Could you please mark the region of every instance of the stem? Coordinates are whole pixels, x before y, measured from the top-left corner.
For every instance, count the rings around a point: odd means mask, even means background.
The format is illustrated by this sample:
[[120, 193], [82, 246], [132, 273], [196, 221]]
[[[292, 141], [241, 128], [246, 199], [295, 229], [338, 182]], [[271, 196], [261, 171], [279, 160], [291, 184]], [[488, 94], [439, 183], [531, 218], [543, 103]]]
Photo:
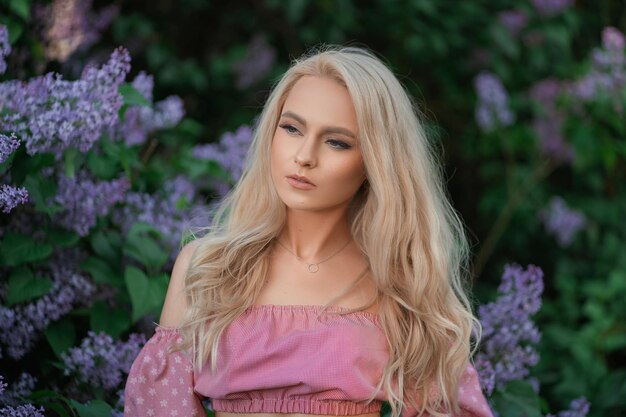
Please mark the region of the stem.
[[531, 176], [514, 192], [510, 194], [506, 203], [490, 230], [473, 263], [472, 278], [475, 279], [481, 274], [488, 260], [491, 256], [500, 238], [509, 224], [514, 213], [522, 200], [534, 186], [549, 175], [557, 165], [550, 160], [546, 160], [536, 167]]

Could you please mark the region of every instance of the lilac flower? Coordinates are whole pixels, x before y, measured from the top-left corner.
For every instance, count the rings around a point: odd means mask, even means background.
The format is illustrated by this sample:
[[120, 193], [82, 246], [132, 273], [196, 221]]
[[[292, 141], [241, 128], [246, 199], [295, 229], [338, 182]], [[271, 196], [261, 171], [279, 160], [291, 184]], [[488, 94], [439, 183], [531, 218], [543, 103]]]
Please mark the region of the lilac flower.
[[540, 16], [545, 17], [550, 17], [558, 14], [573, 5], [573, 0], [532, 0], [532, 3], [535, 8]]
[[8, 384], [4, 382], [4, 378], [1, 374], [0, 376], [0, 394], [3, 394], [5, 391]]
[[[21, 398], [29, 396], [35, 388], [37, 381], [37, 379], [28, 373], [22, 372], [18, 378], [18, 380], [12, 384], [10, 389], [0, 392], [0, 404], [15, 406], [22, 404]], [[5, 382], [4, 386], [6, 389], [7, 385]]]
[[625, 43], [625, 39], [623, 34], [617, 29], [613, 27], [604, 27], [602, 34], [602, 40], [603, 48], [608, 51], [624, 52]]
[[[127, 110], [124, 116], [124, 120], [113, 129], [112, 137], [118, 140], [122, 139], [130, 146], [141, 144], [145, 142], [149, 133], [158, 130], [173, 127], [181, 121], [185, 114], [184, 105], [181, 99], [177, 96], [171, 96], [150, 106], [132, 107]], [[150, 102], [152, 101], [153, 91], [153, 77], [141, 71], [132, 82], [132, 86], [138, 91]]]
[[15, 134], [13, 133], [9, 136], [4, 135], [0, 133], [0, 164], [6, 161], [10, 155], [18, 148], [21, 142], [17, 140]]
[[116, 388], [123, 380], [124, 375], [128, 373], [135, 358], [146, 341], [144, 336], [134, 333], [130, 335], [127, 342], [115, 341], [108, 334], [101, 332], [97, 334], [90, 330], [87, 337], [82, 341], [80, 346], [72, 348], [66, 353], [62, 353], [62, 360], [65, 366], [64, 375], [76, 375], [80, 382], [108, 390]]
[[32, 302], [20, 304], [13, 308], [8, 308], [0, 304], [0, 342], [5, 348], [9, 356], [16, 360], [22, 357], [30, 350], [45, 328], [52, 322], [57, 320], [69, 312], [75, 307], [89, 305], [96, 290], [95, 285], [87, 278], [76, 270], [73, 265], [79, 265], [81, 260], [77, 251], [73, 249], [61, 251], [58, 256], [47, 264], [43, 273], [50, 276], [53, 282], [53, 287], [47, 294]]
[[474, 78], [474, 84], [478, 97], [478, 102], [475, 113], [476, 120], [479, 126], [484, 132], [488, 132], [492, 131], [498, 127], [503, 127], [511, 125], [515, 120], [515, 116], [509, 108], [508, 101], [508, 96], [500, 79], [494, 74], [486, 72], [482, 72]]
[[125, 389], [123, 388], [117, 391], [117, 400], [114, 408], [112, 411], [112, 417], [123, 417], [123, 413], [125, 401]]
[[0, 184], [0, 210], [4, 213], [10, 213], [15, 207], [19, 205], [24, 204], [29, 201], [29, 195], [27, 189], [23, 187], [14, 187], [10, 185], [4, 184]]
[[11, 52], [11, 47], [9, 41], [9, 36], [7, 27], [4, 25], [0, 25], [0, 75], [5, 73], [7, 67], [5, 59]]
[[118, 13], [118, 7], [113, 5], [106, 7], [96, 14], [92, 10], [92, 0], [56, 0], [48, 6], [36, 5], [33, 10], [37, 21], [43, 23], [42, 35], [44, 42], [44, 53], [48, 59], [53, 59], [63, 62], [76, 50], [88, 48], [99, 40], [102, 32], [109, 26]]
[[479, 316], [483, 329], [481, 350], [477, 355], [476, 361], [479, 374], [483, 385], [489, 395], [494, 387], [502, 388], [508, 381], [522, 379], [528, 376], [528, 368], [535, 365], [539, 359], [538, 352], [530, 345], [538, 343], [541, 335], [535, 324], [530, 320], [530, 316], [538, 311], [541, 305], [541, 295], [543, 291], [543, 273], [539, 267], [529, 265], [525, 271], [518, 265], [506, 265], [498, 291], [499, 295], [495, 302], [480, 306], [479, 311]]
[[62, 212], [54, 215], [54, 221], [65, 228], [76, 232], [81, 236], [89, 235], [89, 231], [96, 223], [97, 217], [107, 214], [113, 205], [123, 200], [125, 194], [131, 186], [126, 177], [110, 181], [96, 181], [85, 171], [79, 171], [74, 178], [69, 178], [63, 174], [59, 174], [58, 194], [52, 200], [66, 209]]
[[233, 64], [233, 70], [236, 75], [236, 87], [239, 89], [244, 89], [249, 87], [262, 79], [268, 75], [274, 63], [276, 55], [275, 51], [267, 42], [264, 37], [260, 35], [256, 35], [249, 43], [246, 56]]
[[[568, 410], [558, 412], [558, 417], [585, 417], [589, 411], [590, 405], [585, 397], [581, 397], [576, 399], [571, 402]], [[556, 417], [552, 414], [549, 414], [545, 417]]]
[[478, 354], [474, 364], [479, 376], [482, 389], [489, 394], [492, 393], [495, 387], [496, 379], [496, 375], [492, 365], [484, 356], [479, 355]]
[[154, 226], [162, 235], [162, 240], [172, 249], [171, 256], [175, 258], [182, 235], [195, 211], [202, 210], [201, 206], [193, 204], [188, 208], [179, 208], [179, 201], [183, 196], [188, 203], [192, 203], [197, 193], [194, 185], [181, 175], [164, 183], [162, 191], [153, 195], [147, 193], [131, 192], [126, 194], [123, 206], [113, 210], [111, 216], [112, 222], [120, 227], [123, 234], [127, 234], [134, 223], [143, 222]]
[[562, 198], [555, 196], [550, 201], [548, 207], [540, 211], [538, 215], [540, 219], [544, 224], [546, 232], [554, 236], [561, 247], [566, 247], [571, 243], [575, 234], [586, 225], [586, 219], [584, 214], [578, 211], [570, 209]]
[[554, 79], [546, 79], [534, 85], [530, 92], [530, 96], [540, 107], [541, 111], [536, 114], [532, 124], [535, 131], [539, 139], [540, 150], [543, 154], [551, 157], [558, 161], [565, 163], [572, 163], [575, 158], [575, 154], [574, 150], [565, 140], [562, 135], [561, 131], [565, 116], [562, 111], [557, 108], [556, 101], [563, 88], [560, 82]]
[[528, 21], [528, 17], [523, 10], [515, 9], [503, 11], [498, 14], [498, 19], [502, 25], [506, 28], [513, 37], [516, 37], [522, 29], [526, 28]]
[[570, 90], [571, 94], [582, 101], [591, 101], [597, 98], [599, 94], [605, 95], [612, 99], [616, 110], [620, 113], [622, 112], [621, 94], [626, 85], [626, 57], [624, 54], [624, 46], [625, 42], [624, 35], [617, 29], [613, 27], [607, 27], [603, 29], [602, 38], [602, 48], [596, 48], [591, 52], [592, 66], [589, 72], [571, 85]]
[[99, 69], [87, 67], [78, 81], [64, 81], [59, 74], [50, 73], [24, 83], [19, 81], [10, 81], [0, 84], [0, 105], [6, 113], [0, 116], [0, 129], [15, 132], [25, 140], [27, 152], [30, 156], [40, 152], [53, 152], [59, 160], [63, 151], [66, 147], [75, 146], [82, 152], [88, 151], [104, 130], [117, 123], [119, 110], [122, 104], [122, 98], [117, 89], [130, 69], [130, 56], [126, 50], [118, 48], [112, 54], [108, 62]]
[[0, 409], [0, 416], [5, 417], [45, 417], [45, 411], [43, 407], [36, 408], [33, 404], [25, 404], [14, 407], [8, 406]]
[[[192, 152], [194, 157], [206, 160], [213, 160], [217, 162], [230, 173], [233, 180], [237, 181], [242, 174], [246, 155], [252, 141], [253, 131], [248, 125], [242, 125], [234, 133], [230, 132], [224, 133], [217, 144], [207, 144], [195, 146]], [[222, 183], [218, 190], [221, 195], [225, 194], [231, 186]]]

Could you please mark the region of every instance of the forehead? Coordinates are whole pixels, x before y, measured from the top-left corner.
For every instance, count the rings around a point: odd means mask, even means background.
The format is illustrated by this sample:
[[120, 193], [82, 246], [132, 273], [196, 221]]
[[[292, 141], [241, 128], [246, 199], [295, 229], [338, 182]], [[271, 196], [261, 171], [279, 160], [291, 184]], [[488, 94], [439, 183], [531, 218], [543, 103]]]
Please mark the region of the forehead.
[[289, 111], [293, 112], [304, 118], [308, 124], [317, 124], [327, 126], [335, 126], [344, 127], [356, 131], [357, 123], [356, 114], [353, 103], [347, 88], [336, 81], [331, 79], [313, 76], [304, 76], [296, 82], [286, 97], [282, 112]]

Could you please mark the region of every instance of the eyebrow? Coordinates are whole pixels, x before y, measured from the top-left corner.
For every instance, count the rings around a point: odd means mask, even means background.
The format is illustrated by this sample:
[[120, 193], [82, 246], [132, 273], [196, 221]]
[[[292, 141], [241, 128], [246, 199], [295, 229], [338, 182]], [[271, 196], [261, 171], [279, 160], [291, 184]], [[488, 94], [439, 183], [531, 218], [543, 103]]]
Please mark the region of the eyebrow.
[[[328, 126], [322, 128], [322, 133], [337, 133], [345, 135], [352, 138], [356, 140], [356, 136], [351, 130], [341, 127], [332, 126]], [[294, 119], [306, 127], [306, 122], [304, 118], [295, 113], [290, 111], [287, 111], [283, 113], [282, 112], [281, 117], [289, 117]]]

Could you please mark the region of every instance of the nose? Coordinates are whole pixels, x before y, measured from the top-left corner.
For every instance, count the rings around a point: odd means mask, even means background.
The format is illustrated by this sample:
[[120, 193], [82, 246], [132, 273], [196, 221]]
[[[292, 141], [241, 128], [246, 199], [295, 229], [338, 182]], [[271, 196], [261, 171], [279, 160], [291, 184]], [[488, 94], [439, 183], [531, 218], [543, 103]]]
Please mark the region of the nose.
[[295, 154], [294, 160], [298, 165], [312, 167], [316, 165], [316, 159], [314, 145], [315, 141], [310, 138], [305, 138]]

